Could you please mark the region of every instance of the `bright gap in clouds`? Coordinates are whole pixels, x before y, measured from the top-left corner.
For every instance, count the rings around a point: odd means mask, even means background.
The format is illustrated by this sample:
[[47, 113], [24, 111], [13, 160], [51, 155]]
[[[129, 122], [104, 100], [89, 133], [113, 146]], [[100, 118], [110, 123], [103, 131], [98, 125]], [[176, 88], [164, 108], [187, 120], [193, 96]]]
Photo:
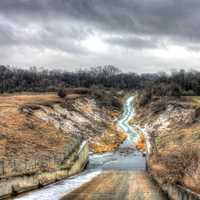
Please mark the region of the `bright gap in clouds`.
[[88, 50], [92, 52], [99, 53], [105, 53], [107, 51], [108, 47], [106, 43], [99, 37], [95, 36], [91, 36], [87, 38], [87, 39], [82, 42], [82, 46], [86, 48]]

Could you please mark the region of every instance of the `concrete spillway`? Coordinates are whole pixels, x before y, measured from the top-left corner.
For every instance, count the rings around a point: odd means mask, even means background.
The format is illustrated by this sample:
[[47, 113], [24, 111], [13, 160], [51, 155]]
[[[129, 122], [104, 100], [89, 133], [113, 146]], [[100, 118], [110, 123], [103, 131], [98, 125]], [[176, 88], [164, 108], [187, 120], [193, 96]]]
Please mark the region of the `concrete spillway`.
[[138, 138], [138, 133], [128, 124], [129, 120], [133, 117], [134, 113], [133, 105], [134, 97], [130, 96], [124, 103], [123, 113], [119, 119], [118, 118], [117, 125], [119, 129], [121, 129], [128, 134], [127, 139], [121, 144], [116, 152], [107, 153], [101, 154], [91, 154], [89, 158], [89, 164], [87, 168], [84, 172], [80, 174], [70, 178], [48, 186], [45, 188], [35, 191], [29, 193], [21, 197], [15, 199], [22, 200], [58, 200], [63, 196], [78, 188], [85, 183], [89, 182], [92, 179], [100, 174], [104, 171], [113, 170], [130, 171], [141, 170], [145, 170], [145, 159], [141, 153], [137, 152], [134, 148], [134, 143]]

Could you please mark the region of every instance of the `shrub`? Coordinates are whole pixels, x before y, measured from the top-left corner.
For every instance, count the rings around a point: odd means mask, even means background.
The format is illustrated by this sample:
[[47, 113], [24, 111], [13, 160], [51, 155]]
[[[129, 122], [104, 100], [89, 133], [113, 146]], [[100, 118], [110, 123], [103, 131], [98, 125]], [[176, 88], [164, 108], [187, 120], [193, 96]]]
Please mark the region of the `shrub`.
[[66, 91], [62, 89], [60, 89], [57, 94], [60, 98], [65, 98], [66, 96]]
[[101, 96], [96, 97], [97, 102], [100, 107], [105, 107], [109, 109], [109, 108], [119, 110], [122, 108], [122, 104], [120, 100], [118, 98], [111, 95], [105, 94], [104, 92], [104, 95], [99, 95]]
[[137, 102], [139, 107], [145, 106], [147, 104], [151, 101], [152, 97], [151, 91], [145, 91], [144, 93], [138, 96], [138, 102]]
[[117, 108], [115, 109], [120, 110], [122, 108], [122, 104], [120, 100], [118, 98], [114, 97], [113, 97], [111, 101], [111, 103], [112, 107]]
[[166, 96], [171, 96], [180, 97], [182, 93], [180, 86], [177, 84], [170, 84], [172, 85], [168, 85], [166, 93]]
[[68, 94], [73, 94], [86, 95], [90, 95], [91, 93], [91, 89], [86, 88], [82, 87], [77, 87], [79, 88], [69, 88], [65, 89], [65, 92]]

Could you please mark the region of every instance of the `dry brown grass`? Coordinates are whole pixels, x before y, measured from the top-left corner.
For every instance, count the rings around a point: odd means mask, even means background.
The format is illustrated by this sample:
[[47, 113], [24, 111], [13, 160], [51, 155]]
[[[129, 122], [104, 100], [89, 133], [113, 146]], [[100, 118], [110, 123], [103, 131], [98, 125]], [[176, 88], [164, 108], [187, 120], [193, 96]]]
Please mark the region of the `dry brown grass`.
[[192, 100], [192, 102], [196, 105], [200, 107], [200, 97], [198, 96], [194, 96], [192, 97], [186, 97], [191, 100]]
[[141, 134], [139, 139], [136, 144], [136, 148], [140, 151], [145, 152], [145, 148], [146, 150], [145, 145], [146, 145], [145, 142], [145, 138], [143, 134]]
[[[71, 136], [64, 134], [61, 130], [57, 130], [53, 125], [46, 123], [28, 112], [22, 112], [26, 109], [40, 109], [40, 105], [51, 107], [55, 103], [60, 103], [61, 107], [63, 105], [66, 107], [72, 106], [73, 100], [77, 98], [80, 98], [80, 94], [72, 94], [74, 90], [78, 93], [80, 93], [79, 89], [74, 89], [69, 91], [65, 99], [59, 98], [56, 94], [50, 93], [46, 94], [30, 93], [24, 93], [12, 95], [6, 95], [0, 96], [0, 145], [1, 143], [0, 152], [0, 157], [5, 158], [12, 158], [10, 157], [19, 158], [28, 158], [34, 155], [54, 153], [63, 151], [65, 145], [71, 140]], [[98, 152], [102, 152], [111, 151], [115, 150], [120, 143], [125, 140], [126, 134], [118, 131], [114, 125], [111, 125], [101, 134], [95, 137], [90, 146], [94, 151]], [[119, 116], [119, 112], [115, 111], [106, 110], [108, 116], [109, 116], [113, 119]], [[85, 113], [92, 113], [93, 111], [91, 105], [86, 104], [82, 112]], [[88, 92], [88, 90], [81, 90], [82, 93]]]
[[115, 124], [114, 123], [110, 125], [100, 137], [99, 136], [95, 138], [94, 138], [92, 142], [90, 142], [90, 148], [93, 152], [100, 153], [112, 151], [116, 150], [117, 147], [127, 138], [127, 134], [118, 130]]
[[116, 111], [108, 111], [108, 115], [112, 117], [114, 119], [118, 118], [120, 116], [120, 112]]
[[48, 124], [37, 118], [31, 115], [27, 115], [19, 110], [22, 106], [26, 105], [35, 104], [33, 105], [51, 103], [61, 101], [56, 95], [52, 94], [37, 95], [33, 94], [20, 94], [22, 95], [4, 96], [0, 96], [0, 140], [1, 146], [0, 153], [0, 157], [9, 158], [9, 157], [22, 158], [29, 158], [30, 156], [42, 154], [48, 154], [52, 152], [62, 152], [66, 143], [68, 143], [70, 139], [70, 136], [67, 136], [62, 132], [58, 130], [52, 125]]
[[195, 145], [182, 145], [184, 146], [180, 147], [171, 148], [171, 152], [166, 152], [158, 153], [157, 155], [153, 155], [151, 159], [150, 158], [150, 163], [151, 169], [153, 174], [161, 178], [163, 182], [175, 184], [179, 184], [184, 185], [194, 190], [195, 191], [200, 192], [200, 188], [199, 184], [200, 176], [199, 170], [200, 166], [200, 150], [199, 146]]
[[[178, 99], [176, 98], [163, 98], [159, 97], [154, 101], [150, 102], [150, 103], [139, 110], [137, 110], [137, 114], [131, 122], [132, 123], [138, 124], [143, 127], [148, 124], [150, 127], [154, 127], [155, 131], [155, 137], [156, 149], [158, 150], [157, 155], [154, 155], [150, 163], [151, 164], [152, 172], [156, 175], [162, 178], [164, 182], [179, 183], [188, 187], [195, 191], [200, 192], [200, 156], [199, 158], [200, 147], [200, 97], [182, 97]], [[173, 106], [172, 108], [177, 110], [177, 117], [173, 120], [169, 118], [167, 128], [164, 126], [162, 126], [164, 122], [161, 120], [159, 125], [158, 123], [158, 119], [163, 119], [163, 113], [167, 118], [167, 113], [166, 109], [168, 105]], [[181, 113], [182, 112], [188, 113], [188, 118], [183, 119]], [[193, 114], [188, 110], [194, 110], [194, 114]], [[190, 123], [188, 123], [187, 119], [191, 118]], [[178, 116], [178, 112], [180, 109], [180, 116]], [[171, 113], [169, 113], [172, 117]]]

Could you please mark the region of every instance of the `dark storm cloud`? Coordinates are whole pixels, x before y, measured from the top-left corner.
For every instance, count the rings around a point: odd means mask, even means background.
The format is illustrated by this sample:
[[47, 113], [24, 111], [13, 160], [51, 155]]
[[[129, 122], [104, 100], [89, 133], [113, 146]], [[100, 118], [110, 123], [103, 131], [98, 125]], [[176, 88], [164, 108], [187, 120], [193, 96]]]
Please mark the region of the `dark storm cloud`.
[[199, 51], [200, 41], [200, 0], [0, 0], [0, 47], [4, 46], [7, 48], [21, 46], [42, 49], [46, 48], [57, 51], [61, 51], [75, 55], [87, 55], [89, 60], [91, 60], [90, 54], [86, 48], [80, 44], [90, 36], [96, 33], [106, 36], [103, 41], [113, 47], [116, 46], [135, 50], [144, 49], [159, 49], [164, 44], [177, 44], [191, 51]]
[[70, 53], [75, 53], [79, 54], [82, 53], [86, 53], [86, 51], [76, 44], [76, 40], [81, 40], [89, 35], [89, 30], [81, 30], [74, 27], [70, 27], [70, 25], [66, 28], [58, 23], [51, 24], [45, 23], [47, 24], [35, 23], [24, 27], [23, 24], [8, 22], [10, 23], [0, 22], [0, 46], [29, 46], [37, 48], [46, 48], [55, 49], [63, 51]]
[[12, 20], [21, 20], [29, 22], [29, 20], [35, 21], [58, 20], [72, 20], [85, 23], [101, 30], [112, 32], [143, 34], [172, 37], [173, 38], [185, 38], [188, 40], [199, 40], [200, 35], [200, 31], [199, 27], [200, 23], [200, 13], [199, 15], [200, 4], [199, 0], [120, 0], [47, 0], [0, 0], [0, 13]]

